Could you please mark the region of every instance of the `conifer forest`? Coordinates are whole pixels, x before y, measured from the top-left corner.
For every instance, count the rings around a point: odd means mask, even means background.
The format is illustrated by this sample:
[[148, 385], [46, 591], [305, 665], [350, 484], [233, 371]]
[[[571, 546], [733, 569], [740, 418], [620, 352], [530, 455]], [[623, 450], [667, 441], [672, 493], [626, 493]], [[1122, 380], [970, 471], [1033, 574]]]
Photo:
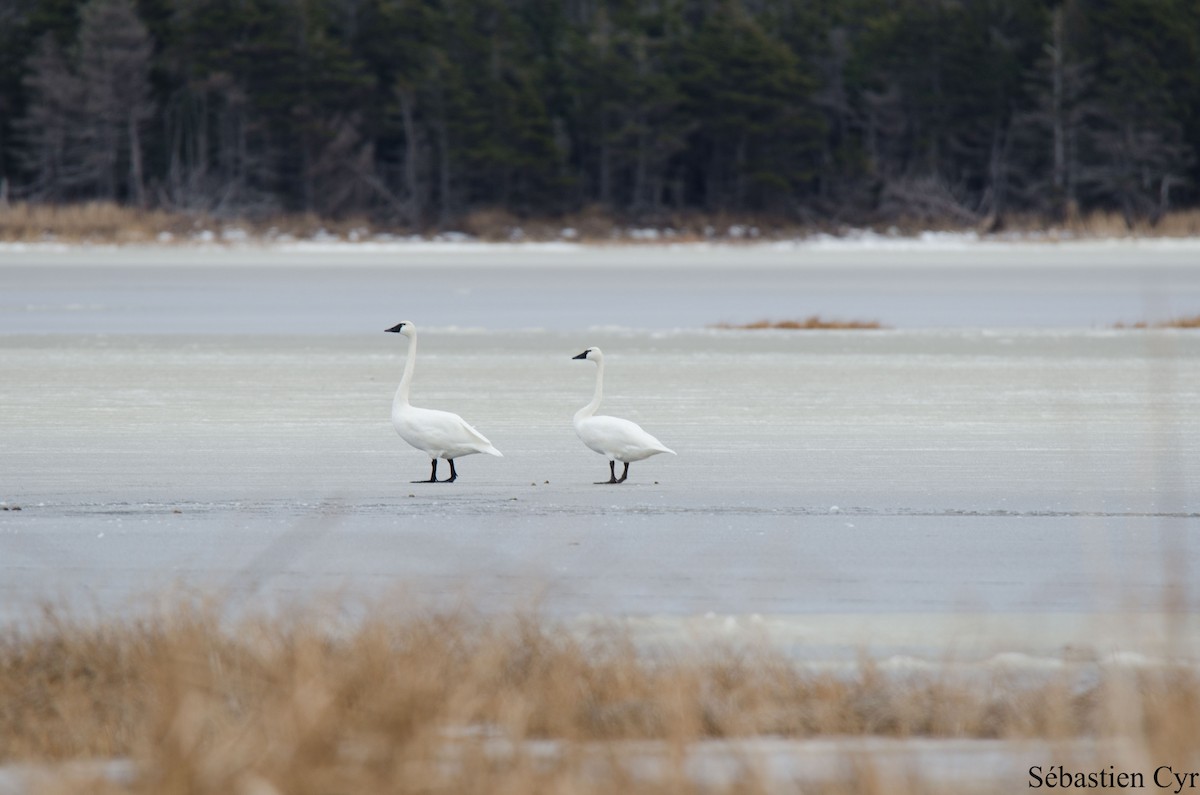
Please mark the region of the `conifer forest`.
[[678, 212], [742, 213], [807, 222], [867, 223], [899, 216], [970, 225], [1020, 214], [1052, 219], [1094, 210], [1121, 213], [1129, 222], [1200, 205], [1200, 0], [390, 0], [0, 0], [0, 199], [53, 204], [93, 200], [229, 217], [299, 211], [325, 217], [364, 216], [411, 228], [445, 226], [473, 211], [496, 207], [519, 217], [550, 217], [589, 208], [650, 223]]

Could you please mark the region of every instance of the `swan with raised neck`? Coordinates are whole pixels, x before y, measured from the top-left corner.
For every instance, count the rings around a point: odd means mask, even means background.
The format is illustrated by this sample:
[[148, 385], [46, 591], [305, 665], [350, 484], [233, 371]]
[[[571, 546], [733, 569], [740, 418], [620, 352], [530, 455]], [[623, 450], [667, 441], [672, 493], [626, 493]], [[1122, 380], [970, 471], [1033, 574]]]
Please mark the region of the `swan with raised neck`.
[[[467, 455], [482, 453], [502, 457], [502, 453], [482, 434], [458, 415], [450, 412], [411, 406], [410, 391], [414, 372], [417, 347], [417, 334], [415, 326], [411, 321], [403, 321], [384, 331], [398, 334], [408, 338], [408, 349], [403, 374], [393, 400], [391, 415], [393, 427], [407, 443], [429, 455], [431, 459], [431, 474], [428, 480], [412, 482], [453, 482], [457, 479], [455, 459]], [[447, 459], [451, 469], [450, 477], [441, 481], [437, 479], [437, 459]]]
[[[622, 483], [627, 479], [630, 463], [661, 453], [677, 454], [635, 423], [626, 419], [596, 414], [603, 398], [604, 354], [598, 347], [590, 347], [572, 359], [593, 361], [597, 366], [596, 381], [592, 400], [574, 415], [573, 423], [577, 434], [586, 446], [609, 459], [610, 480], [597, 483], [612, 484]], [[618, 478], [615, 473], [615, 461], [624, 463], [623, 474]]]

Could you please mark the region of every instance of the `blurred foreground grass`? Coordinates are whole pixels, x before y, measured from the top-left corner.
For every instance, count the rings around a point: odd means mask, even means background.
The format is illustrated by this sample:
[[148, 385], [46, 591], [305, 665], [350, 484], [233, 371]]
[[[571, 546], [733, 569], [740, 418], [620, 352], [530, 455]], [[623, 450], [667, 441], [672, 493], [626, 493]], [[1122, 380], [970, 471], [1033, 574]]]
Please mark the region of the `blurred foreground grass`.
[[[1142, 758], [1192, 771], [1200, 761], [1200, 677], [1194, 667], [1171, 664], [1094, 667], [1086, 677], [1070, 664], [1033, 675], [1003, 668], [966, 675], [951, 669], [886, 674], [871, 660], [822, 673], [763, 644], [641, 649], [619, 627], [581, 635], [526, 614], [492, 618], [463, 613], [415, 613], [376, 607], [347, 620], [344, 609], [229, 622], [217, 609], [186, 601], [138, 618], [78, 621], [50, 608], [38, 619], [0, 632], [0, 765], [91, 759], [128, 759], [136, 773], [127, 780], [62, 781], [60, 791], [175, 793], [562, 793], [775, 792], [771, 782], [747, 762], [731, 780], [707, 781], [689, 773], [683, 761], [698, 742], [779, 738], [995, 738], [1046, 743], [1119, 740]], [[862, 765], [806, 791], [884, 793], [950, 791], [934, 782], [877, 775]], [[627, 752], [636, 745], [644, 764], [631, 765]]]

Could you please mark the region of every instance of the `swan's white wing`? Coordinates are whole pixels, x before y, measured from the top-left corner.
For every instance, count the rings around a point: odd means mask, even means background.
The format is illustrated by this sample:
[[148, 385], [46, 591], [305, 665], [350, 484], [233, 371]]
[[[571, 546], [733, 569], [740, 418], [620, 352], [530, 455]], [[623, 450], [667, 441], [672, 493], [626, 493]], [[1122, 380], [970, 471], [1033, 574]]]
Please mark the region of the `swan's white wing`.
[[393, 425], [401, 437], [411, 445], [426, 452], [434, 457], [453, 458], [474, 453], [486, 453], [498, 456], [502, 455], [482, 434], [456, 414], [438, 410], [409, 407], [393, 412]]
[[610, 458], [624, 462], [638, 461], [659, 453], [675, 453], [635, 423], [625, 419], [601, 415], [583, 419], [576, 423], [576, 429], [580, 438], [589, 448]]

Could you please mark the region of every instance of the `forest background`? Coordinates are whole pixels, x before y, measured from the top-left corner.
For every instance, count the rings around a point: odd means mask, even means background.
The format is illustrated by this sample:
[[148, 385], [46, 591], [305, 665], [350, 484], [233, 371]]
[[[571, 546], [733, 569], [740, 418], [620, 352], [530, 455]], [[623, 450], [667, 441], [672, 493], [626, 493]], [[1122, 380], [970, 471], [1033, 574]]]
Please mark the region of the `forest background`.
[[1200, 0], [558, 0], [0, 0], [0, 202], [55, 205], [95, 201], [218, 218], [251, 219], [296, 212], [329, 219], [355, 217], [400, 230], [450, 229], [482, 211], [525, 220], [591, 212], [633, 223], [661, 225], [682, 214], [725, 214], [803, 226], [880, 224], [903, 219], [923, 224], [998, 229], [1017, 216], [1048, 225], [1094, 211], [1117, 214], [1131, 227], [1200, 205]]

